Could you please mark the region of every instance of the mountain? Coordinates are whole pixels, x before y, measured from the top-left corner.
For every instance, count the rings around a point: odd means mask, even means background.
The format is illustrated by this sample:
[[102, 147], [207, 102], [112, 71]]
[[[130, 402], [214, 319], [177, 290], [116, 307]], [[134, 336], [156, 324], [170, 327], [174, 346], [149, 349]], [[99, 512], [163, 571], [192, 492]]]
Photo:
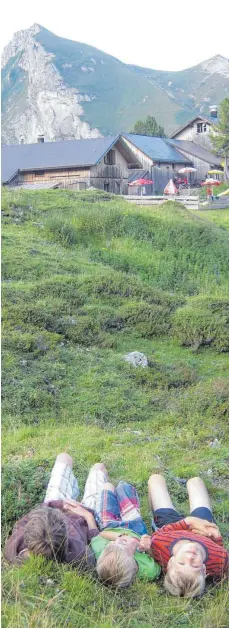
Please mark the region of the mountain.
[[229, 96], [229, 60], [220, 55], [217, 55], [191, 68], [174, 72], [160, 71], [134, 66], [130, 66], [137, 74], [147, 79], [152, 85], [156, 85], [166, 92], [168, 96], [181, 106], [183, 110], [180, 116], [181, 122], [187, 121], [187, 110], [192, 111], [193, 116], [198, 112], [209, 115], [209, 105], [218, 105], [220, 101]]
[[4, 50], [2, 58], [2, 140], [7, 143], [21, 142], [22, 138], [26, 142], [34, 142], [39, 134], [44, 134], [46, 140], [55, 140], [94, 137], [131, 130], [136, 121], [152, 114], [163, 125], [168, 134], [199, 111], [207, 112], [210, 104], [216, 104], [229, 93], [229, 63], [227, 59], [217, 56], [193, 68], [180, 72], [164, 72], [128, 65], [109, 55], [91, 46], [58, 37], [38, 24], [34, 24], [31, 28], [17, 32]]

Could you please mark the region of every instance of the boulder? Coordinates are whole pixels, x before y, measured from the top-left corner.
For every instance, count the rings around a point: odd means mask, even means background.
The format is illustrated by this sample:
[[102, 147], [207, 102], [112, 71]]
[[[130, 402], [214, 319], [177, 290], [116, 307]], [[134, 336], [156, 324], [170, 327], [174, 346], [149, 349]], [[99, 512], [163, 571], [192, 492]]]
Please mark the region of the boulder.
[[148, 366], [148, 361], [146, 356], [142, 353], [135, 351], [136, 352], [131, 352], [125, 355], [124, 356], [124, 360], [132, 364], [133, 366], [138, 367], [140, 367], [139, 366], [144, 368]]

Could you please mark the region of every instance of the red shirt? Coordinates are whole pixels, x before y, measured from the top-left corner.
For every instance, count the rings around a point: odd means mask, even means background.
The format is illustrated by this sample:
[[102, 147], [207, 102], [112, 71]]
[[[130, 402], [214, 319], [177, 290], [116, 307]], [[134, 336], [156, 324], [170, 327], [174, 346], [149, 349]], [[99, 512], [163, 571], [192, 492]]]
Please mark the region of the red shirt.
[[213, 541], [213, 540], [203, 535], [200, 535], [191, 531], [191, 530], [184, 520], [178, 522], [169, 524], [164, 526], [152, 535], [152, 544], [153, 558], [166, 570], [168, 562], [173, 553], [173, 548], [176, 543], [181, 540], [186, 540], [198, 542], [204, 549], [206, 554], [206, 558], [204, 562], [206, 566], [206, 574], [210, 576], [221, 576], [228, 571], [229, 557], [228, 551], [223, 546], [222, 538]]

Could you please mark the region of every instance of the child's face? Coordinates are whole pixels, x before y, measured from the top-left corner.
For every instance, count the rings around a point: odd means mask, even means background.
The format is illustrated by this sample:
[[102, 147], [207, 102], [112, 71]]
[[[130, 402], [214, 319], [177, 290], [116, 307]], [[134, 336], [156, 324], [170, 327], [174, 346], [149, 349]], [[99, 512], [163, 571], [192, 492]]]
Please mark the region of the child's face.
[[139, 539], [126, 535], [121, 535], [113, 542], [110, 543], [114, 545], [125, 549], [129, 556], [133, 556], [139, 544]]
[[199, 544], [194, 542], [185, 541], [180, 543], [175, 551], [173, 556], [170, 561], [173, 566], [179, 573], [187, 574], [187, 572], [193, 574], [201, 573], [206, 574], [206, 568], [204, 562], [204, 551]]

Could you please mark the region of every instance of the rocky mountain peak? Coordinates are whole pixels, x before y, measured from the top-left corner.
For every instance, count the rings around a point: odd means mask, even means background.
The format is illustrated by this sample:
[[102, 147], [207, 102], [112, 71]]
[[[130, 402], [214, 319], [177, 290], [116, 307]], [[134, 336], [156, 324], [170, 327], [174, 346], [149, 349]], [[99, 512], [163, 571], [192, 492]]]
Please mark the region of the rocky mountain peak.
[[201, 63], [200, 66], [202, 70], [210, 74], [212, 74], [217, 73], [229, 78], [229, 59], [226, 58], [220, 55], [216, 55], [211, 58]]
[[97, 128], [91, 128], [88, 123], [82, 120], [84, 112], [82, 103], [88, 100], [87, 94], [79, 93], [77, 89], [67, 87], [60, 73], [55, 64], [55, 55], [51, 52], [47, 52], [40, 42], [35, 37], [42, 29], [41, 25], [35, 24], [30, 28], [17, 32], [10, 43], [5, 47], [2, 58], [2, 66], [5, 70], [4, 83], [5, 89], [10, 92], [12, 74], [18, 76], [18, 83], [19, 95], [15, 102], [10, 95], [4, 115], [3, 136], [3, 141], [19, 143], [23, 140], [26, 144], [36, 142], [39, 135], [44, 135], [46, 141], [98, 137], [102, 136]]
[[30, 45], [34, 42], [34, 37], [41, 29], [40, 25], [35, 24], [27, 29], [22, 30], [18, 31], [14, 34], [12, 39], [9, 43], [4, 49], [2, 55], [2, 69], [7, 64], [10, 58], [15, 56], [20, 52], [25, 50]]

